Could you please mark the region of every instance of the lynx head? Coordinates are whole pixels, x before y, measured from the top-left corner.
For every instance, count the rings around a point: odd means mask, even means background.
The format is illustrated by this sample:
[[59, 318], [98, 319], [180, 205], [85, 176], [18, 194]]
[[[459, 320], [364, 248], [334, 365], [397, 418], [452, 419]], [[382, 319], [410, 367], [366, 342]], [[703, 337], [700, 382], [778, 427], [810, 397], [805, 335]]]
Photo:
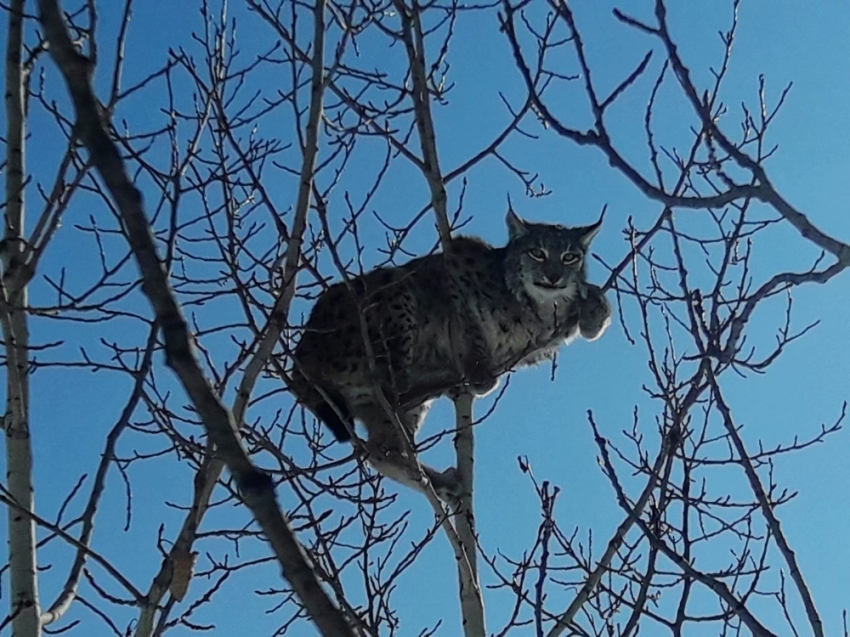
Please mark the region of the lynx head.
[[585, 259], [591, 241], [600, 229], [603, 217], [593, 224], [588, 226], [569, 228], [556, 224], [530, 223], [523, 220], [509, 208], [506, 220], [509, 233], [509, 241], [506, 248], [505, 265], [505, 280], [510, 290], [520, 298], [524, 292], [538, 304], [549, 304], [573, 298], [577, 295], [579, 287], [586, 279]]

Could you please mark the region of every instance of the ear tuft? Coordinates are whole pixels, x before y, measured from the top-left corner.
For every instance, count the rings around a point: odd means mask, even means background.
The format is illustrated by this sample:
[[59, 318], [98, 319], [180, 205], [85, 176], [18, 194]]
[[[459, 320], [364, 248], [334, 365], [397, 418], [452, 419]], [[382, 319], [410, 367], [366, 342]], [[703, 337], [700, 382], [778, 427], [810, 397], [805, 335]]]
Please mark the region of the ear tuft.
[[506, 222], [510, 240], [513, 241], [523, 236], [529, 232], [525, 222], [509, 207], [506, 217]]
[[593, 238], [594, 238], [601, 228], [604, 216], [604, 210], [598, 221], [591, 225], [577, 229], [580, 231], [580, 235], [579, 239], [585, 250], [588, 248]]

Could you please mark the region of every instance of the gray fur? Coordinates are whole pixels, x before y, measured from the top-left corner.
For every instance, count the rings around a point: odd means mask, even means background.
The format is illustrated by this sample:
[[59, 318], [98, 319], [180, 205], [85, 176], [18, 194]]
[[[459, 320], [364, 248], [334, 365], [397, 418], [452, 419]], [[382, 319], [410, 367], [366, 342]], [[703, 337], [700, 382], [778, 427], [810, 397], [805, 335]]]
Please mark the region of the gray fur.
[[[296, 362], [289, 385], [298, 400], [328, 425], [340, 441], [350, 439], [355, 419], [364, 422], [370, 461], [382, 474], [421, 489], [392, 418], [380, 405], [374, 390], [380, 386], [412, 442], [433, 399], [465, 387], [482, 396], [497, 385], [499, 376], [519, 366], [531, 365], [552, 356], [557, 349], [579, 335], [591, 341], [599, 337], [609, 325], [611, 310], [600, 288], [586, 281], [586, 253], [603, 220], [586, 227], [568, 228], [559, 225], [527, 223], [510, 210], [506, 219], [510, 240], [504, 248], [495, 248], [474, 237], [456, 237], [448, 253], [425, 256], [394, 268], [379, 268], [353, 280], [331, 286], [318, 298], [293, 357]], [[453, 496], [457, 487], [453, 469], [440, 473], [424, 464], [422, 469], [444, 499]], [[363, 328], [370, 338], [372, 362], [364, 344]]]

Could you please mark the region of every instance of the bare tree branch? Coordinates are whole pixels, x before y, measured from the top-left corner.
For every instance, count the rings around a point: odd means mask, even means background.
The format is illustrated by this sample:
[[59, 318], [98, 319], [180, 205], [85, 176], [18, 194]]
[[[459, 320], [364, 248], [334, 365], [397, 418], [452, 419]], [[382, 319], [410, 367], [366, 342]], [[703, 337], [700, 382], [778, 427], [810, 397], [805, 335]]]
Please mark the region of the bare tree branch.
[[739, 461], [745, 472], [763, 513], [771, 530], [771, 534], [786, 562], [792, 579], [803, 602], [814, 635], [820, 637], [824, 635], [823, 624], [797, 561], [795, 553], [790, 547], [773, 509], [772, 504], [751, 461], [734, 421], [729, 407], [725, 401], [713, 370], [709, 370], [708, 374], [713, 396], [723, 417], [726, 429], [735, 446]]
[[25, 247], [25, 177], [26, 99], [27, 87], [23, 62], [24, 0], [12, 0], [9, 6], [9, 24], [7, 37], [5, 86], [6, 144], [5, 222], [0, 252], [2, 267], [0, 286], [0, 312], [6, 356], [6, 404], [3, 425], [6, 442], [6, 469], [9, 496], [20, 509], [8, 508], [8, 529], [10, 580], [10, 597], [13, 610], [12, 628], [16, 635], [40, 635], [35, 536], [35, 525], [30, 515], [34, 513], [33, 462], [29, 422], [30, 404], [29, 379], [29, 329], [26, 308], [28, 301], [26, 284], [29, 277], [22, 273]]
[[[78, 133], [91, 154], [91, 160], [117, 203], [129, 242], [142, 273], [144, 290], [154, 310], [166, 344], [166, 363], [175, 371], [203, 421], [211, 439], [233, 475], [244, 499], [260, 525], [282, 567], [284, 576], [294, 587], [324, 635], [352, 635], [352, 631], [340, 612], [331, 602], [317, 580], [309, 560], [276, 502], [273, 485], [268, 475], [255, 468], [241, 444], [233, 417], [214, 394], [202, 372], [193, 349], [186, 323], [176, 302], [156, 250], [150, 228], [142, 208], [141, 197], [126, 175], [121, 158], [103, 126], [99, 105], [90, 86], [91, 63], [74, 50], [56, 0], [41, 0], [39, 4], [40, 18], [49, 42], [51, 55], [65, 78], [76, 110]], [[321, 2], [318, 11], [323, 14], [324, 8]], [[321, 75], [313, 81], [322, 84]]]

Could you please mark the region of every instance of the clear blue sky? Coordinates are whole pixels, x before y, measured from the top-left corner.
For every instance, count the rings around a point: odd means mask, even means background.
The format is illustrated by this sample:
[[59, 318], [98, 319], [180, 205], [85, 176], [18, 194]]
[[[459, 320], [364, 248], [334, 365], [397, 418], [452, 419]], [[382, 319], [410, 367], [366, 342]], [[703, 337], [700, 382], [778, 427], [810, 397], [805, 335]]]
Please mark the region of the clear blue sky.
[[[529, 481], [518, 471], [516, 456], [528, 456], [538, 479], [562, 486], [557, 515], [564, 530], [593, 531], [597, 553], [623, 517], [610, 487], [597, 465], [597, 452], [585, 413], [591, 408], [604, 436], [626, 445], [620, 431], [630, 428], [635, 405], [640, 406], [642, 432], [654, 440], [656, 406], [640, 388], [650, 381], [642, 346], [630, 346], [616, 322], [600, 342], [575, 344], [561, 354], [557, 378], [550, 383], [548, 366], [516, 373], [498, 411], [477, 430], [477, 521], [484, 550], [518, 557], [533, 541], [540, 512]], [[731, 111], [723, 125], [736, 134], [741, 101], [755, 108], [759, 74], [764, 74], [771, 105], [790, 81], [794, 85], [769, 139], [780, 147], [767, 166], [776, 188], [820, 228], [847, 242], [850, 238], [847, 210], [850, 136], [850, 3], [743, 1], [737, 42], [723, 97]], [[660, 210], [606, 164], [598, 150], [573, 146], [528, 121], [525, 128], [539, 135], [537, 140], [517, 138], [506, 144], [505, 154], [523, 168], [537, 173], [552, 195], [525, 199], [521, 184], [492, 159], [471, 171], [462, 215], [471, 219], [464, 231], [501, 245], [507, 239], [503, 219], [508, 192], [520, 214], [530, 219], [576, 224], [593, 221], [606, 203], [609, 211], [593, 250], [609, 264], [620, 260], [628, 247], [621, 232], [631, 215], [639, 227], [648, 227]], [[838, 416], [850, 380], [850, 276], [845, 274], [825, 287], [811, 286], [794, 291], [796, 328], [820, 319], [820, 325], [786, 352], [766, 376], [731, 380], [725, 391], [751, 449], [761, 440], [767, 448], [811, 435]], [[850, 441], [843, 430], [824, 444], [777, 461], [775, 480], [800, 495], [778, 512], [812, 590], [829, 634], [838, 634], [850, 587], [850, 550], [845, 537], [850, 521]], [[36, 501], [40, 515], [50, 518], [81, 473], [93, 471], [106, 435], [126, 399], [127, 380], [103, 373], [48, 369], [34, 374], [32, 424], [36, 457]], [[450, 171], [489, 141], [509, 119], [498, 93], [518, 105], [522, 86], [493, 14], [461, 17], [451, 51], [449, 106], [435, 110], [441, 166]], [[165, 538], [174, 538], [183, 515], [160, 504], [164, 500], [184, 506], [191, 496], [191, 474], [170, 457], [132, 467], [133, 517], [130, 532], [124, 532], [124, 482], [112, 471], [94, 545], [144, 590], [160, 564], [155, 547], [157, 527], [165, 523]], [[399, 634], [412, 635], [442, 619], [441, 635], [459, 635], [455, 564], [444, 538], [428, 546], [421, 566], [400, 579], [395, 599], [404, 622]], [[615, 5], [650, 20], [651, 2], [613, 4], [607, 1], [573, 3], [598, 86], [612, 88], [655, 42], [616, 23], [609, 12]], [[187, 34], [202, 29], [195, 2], [137, 3], [127, 46], [126, 86], [164, 64], [170, 46], [201, 54]], [[709, 81], [708, 67], [720, 62], [719, 30], [729, 28], [730, 5], [722, 1], [677, 3], [671, 9], [672, 32], [701, 87]], [[90, 240], [73, 228], [93, 214], [105, 228], [113, 223], [101, 204], [88, 209], [83, 200], [70, 210], [43, 267], [54, 278], [66, 266], [70, 282], [80, 286], [95, 275]], [[234, 606], [225, 593], [195, 617], [201, 623], [216, 623], [218, 635], [268, 634], [282, 617], [263, 613], [271, 603], [242, 593]], [[67, 341], [54, 357], [78, 361], [78, 346], [85, 342], [104, 359], [97, 337], [143, 343], [137, 322], [88, 326], [34, 320], [34, 341]], [[427, 203], [427, 187], [419, 175], [399, 160], [369, 209], [401, 224]], [[805, 270], [813, 253], [794, 232], [779, 229], [755, 249], [754, 284], [780, 269]], [[649, 82], [646, 78], [609, 113], [611, 131], [626, 157], [645, 162], [641, 129]], [[53, 177], [56, 159], [55, 132], [42, 119], [32, 121], [28, 165], [42, 183]], [[117, 115], [135, 132], [163, 125], [161, 84], [129, 101]], [[244, 59], [274, 43], [272, 32], [231, 0]], [[656, 114], [661, 137], [672, 145], [688, 139], [688, 109], [673, 99]], [[70, 552], [54, 542], [39, 559], [54, 566], [42, 575], [42, 602], [51, 602], [61, 584]], [[568, 122], [580, 128], [591, 123], [580, 88], [559, 91], [552, 101]], [[403, 494], [396, 507], [411, 507], [409, 540], [420, 538], [433, 519], [426, 503], [414, 494]], [[268, 566], [234, 576], [230, 589], [278, 587], [277, 568]], [[752, 341], [768, 345], [783, 316], [774, 304], [756, 317], [750, 329]], [[267, 185], [279, 210], [288, 212], [295, 203], [292, 179], [270, 170]], [[119, 12], [102, 2], [100, 56], [108, 67]], [[376, 158], [362, 157], [347, 173], [342, 186], [360, 197]], [[364, 262], [377, 263], [383, 234], [375, 220], [363, 222]], [[714, 494], [736, 489], [742, 477], [730, 468], [705, 475]], [[279, 134], [290, 143], [288, 115], [272, 113], [259, 122], [261, 135]], [[397, 65], [404, 55], [400, 46], [387, 51], [364, 41], [363, 59]], [[496, 631], [506, 618], [505, 596], [487, 595], [489, 628]], [[426, 422], [425, 435], [438, 431], [452, 417], [448, 404], [440, 404]], [[409, 249], [424, 251], [436, 237], [429, 219], [412, 238]], [[120, 453], [163, 447], [158, 441], [137, 434], [125, 440]], [[248, 415], [251, 420], [271, 419], [288, 398], [266, 401]], [[265, 70], [250, 81], [271, 95], [283, 78]], [[449, 441], [427, 454], [426, 461], [440, 467], [452, 461]], [[82, 619], [90, 636], [108, 634], [79, 606], [68, 617]], [[55, 298], [42, 279], [32, 287], [33, 304], [48, 304]], [[212, 346], [219, 361], [232, 359], [234, 349], [223, 338]], [[215, 518], [237, 525], [243, 512], [214, 511]], [[265, 546], [244, 544], [241, 558], [265, 555]], [[563, 52], [561, 72], [577, 73], [571, 54]], [[158, 201], [154, 186], [141, 182], [148, 203]], [[594, 263], [590, 280], [603, 281], [604, 269]], [[460, 184], [450, 186], [451, 207], [457, 206]], [[204, 552], [222, 553], [211, 539], [199, 547]], [[36, 189], [29, 189], [31, 215], [38, 209]], [[635, 307], [625, 304], [626, 322], [637, 321]], [[782, 618], [761, 617], [771, 628], [780, 629]], [[97, 80], [101, 89], [109, 84], [104, 68]], [[158, 379], [168, 388], [167, 372], [160, 369]], [[312, 635], [304, 625], [290, 634]], [[205, 310], [193, 309], [203, 325]], [[483, 583], [493, 581], [484, 568]]]

